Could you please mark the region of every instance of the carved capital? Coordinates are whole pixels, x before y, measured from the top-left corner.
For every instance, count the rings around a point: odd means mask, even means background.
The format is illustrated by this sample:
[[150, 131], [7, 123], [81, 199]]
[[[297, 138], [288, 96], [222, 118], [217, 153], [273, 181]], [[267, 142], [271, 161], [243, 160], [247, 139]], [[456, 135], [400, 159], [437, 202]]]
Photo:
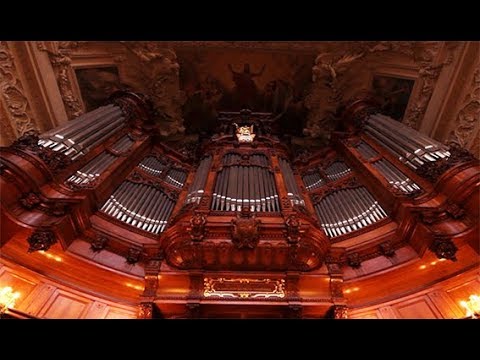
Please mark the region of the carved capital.
[[467, 163], [473, 161], [478, 161], [473, 154], [472, 154], [467, 150], [462, 148], [456, 144], [452, 144], [449, 149], [449, 151], [451, 154], [448, 158], [444, 158], [440, 160], [433, 162], [426, 162], [421, 166], [416, 169], [417, 174], [427, 179], [432, 183], [436, 183], [439, 177], [451, 168], [455, 166], [463, 163]]
[[457, 261], [456, 254], [458, 249], [452, 240], [447, 238], [442, 238], [434, 235], [434, 239], [432, 244], [430, 245], [429, 249], [436, 254], [439, 259], [447, 259], [453, 261]]
[[195, 214], [191, 217], [190, 222], [190, 226], [187, 232], [191, 235], [190, 236], [193, 241], [201, 241], [205, 236], [205, 226], [207, 221], [205, 215], [196, 211], [195, 210]]
[[131, 265], [133, 265], [140, 261], [141, 254], [142, 252], [140, 249], [136, 248], [129, 248], [128, 251], [126, 258], [126, 262]]
[[345, 305], [334, 305], [333, 310], [333, 315], [334, 319], [348, 319], [348, 307]]
[[51, 246], [57, 242], [55, 234], [49, 230], [38, 230], [33, 233], [27, 240], [29, 244], [28, 252], [41, 251], [47, 251]]
[[299, 220], [296, 215], [291, 215], [289, 216], [288, 216], [285, 222], [286, 228], [287, 228], [286, 232], [286, 236], [289, 243], [296, 243], [300, 241], [302, 236], [301, 225], [300, 221]]
[[35, 192], [28, 192], [30, 193], [25, 193], [20, 197], [19, 202], [20, 204], [24, 209], [31, 210], [37, 207], [41, 203], [40, 194]]
[[249, 207], [243, 207], [241, 213], [237, 214], [237, 218], [232, 220], [232, 226], [231, 231], [233, 244], [239, 249], [252, 249], [256, 247], [259, 241], [259, 226], [261, 222], [260, 220], [256, 219], [255, 215], [251, 213]]
[[153, 303], [140, 303], [142, 304], [138, 305], [137, 319], [152, 319], [153, 315]]
[[99, 235], [94, 239], [92, 240], [90, 248], [93, 252], [99, 252], [104, 249], [105, 249], [108, 243], [108, 238], [107, 238], [104, 236]]
[[351, 267], [355, 269], [360, 268], [361, 266], [361, 259], [358, 253], [352, 253], [347, 256], [347, 264]]
[[395, 254], [395, 248], [393, 247], [391, 242], [388, 241], [379, 245], [379, 249], [381, 254], [387, 257], [393, 257]]

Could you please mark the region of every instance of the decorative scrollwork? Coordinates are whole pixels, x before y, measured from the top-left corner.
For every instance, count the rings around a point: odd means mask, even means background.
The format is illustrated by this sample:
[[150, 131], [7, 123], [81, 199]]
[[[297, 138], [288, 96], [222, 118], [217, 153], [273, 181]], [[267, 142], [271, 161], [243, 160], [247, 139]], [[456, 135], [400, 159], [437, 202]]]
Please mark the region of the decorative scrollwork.
[[32, 233], [32, 234], [27, 240], [29, 244], [28, 252], [41, 251], [47, 251], [51, 246], [57, 242], [55, 234], [49, 230], [39, 230]]
[[430, 246], [430, 250], [436, 254], [439, 259], [447, 259], [453, 261], [457, 261], [456, 254], [458, 249], [451, 239], [438, 237], [439, 236], [434, 236], [434, 241]]
[[478, 161], [473, 154], [466, 150], [455, 144], [452, 144], [449, 149], [451, 155], [447, 158], [442, 159], [434, 162], [427, 162], [422, 165], [416, 169], [417, 174], [425, 178], [431, 182], [431, 183], [435, 183], [440, 177], [444, 173], [451, 168], [455, 166], [463, 163], [467, 163], [473, 161]]
[[237, 214], [237, 218], [232, 220], [232, 231], [231, 229], [232, 237], [232, 241], [235, 246], [240, 249], [246, 248], [248, 249], [252, 249], [256, 247], [259, 241], [259, 226], [261, 222], [260, 220], [256, 219], [255, 215], [250, 212], [250, 208], [245, 206], [239, 214]]

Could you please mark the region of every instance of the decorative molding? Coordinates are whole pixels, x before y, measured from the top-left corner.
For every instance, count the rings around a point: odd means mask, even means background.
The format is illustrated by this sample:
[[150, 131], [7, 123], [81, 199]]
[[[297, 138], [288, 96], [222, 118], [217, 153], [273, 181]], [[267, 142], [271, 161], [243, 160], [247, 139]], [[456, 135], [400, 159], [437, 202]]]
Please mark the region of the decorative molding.
[[[19, 79], [11, 51], [9, 49], [6, 41], [0, 41], [0, 91], [8, 112], [14, 124], [16, 133], [13, 139], [22, 136], [28, 132], [34, 130], [39, 130], [29, 114], [30, 108], [22, 85]], [[10, 128], [10, 124], [4, 124], [9, 126], [1, 127], [6, 129]], [[8, 122], [8, 119], [1, 119], [2, 122]], [[6, 134], [11, 136], [15, 134], [13, 134]]]
[[239, 249], [247, 248], [248, 249], [252, 249], [256, 247], [259, 241], [259, 226], [261, 221], [256, 218], [255, 214], [251, 214], [249, 207], [243, 207], [239, 215], [238, 213], [236, 219], [232, 219], [232, 241], [235, 246]]
[[149, 303], [142, 303], [138, 305], [137, 319], [152, 319], [153, 315], [153, 303]]
[[193, 241], [200, 241], [204, 238], [206, 233], [205, 229], [206, 221], [207, 223], [206, 217], [204, 214], [200, 213], [197, 211], [195, 211], [195, 214], [191, 217], [190, 222], [190, 226], [187, 231], [190, 235], [190, 236]]
[[37, 131], [33, 130], [30, 130], [12, 143], [11, 148], [22, 151], [26, 151], [32, 153], [40, 158], [54, 174], [59, 172], [69, 166], [73, 162], [69, 157], [62, 153], [56, 152], [52, 150], [39, 145], [38, 144], [39, 139]]
[[439, 235], [434, 234], [434, 238], [433, 242], [430, 246], [429, 249], [436, 254], [439, 259], [447, 259], [453, 261], [457, 261], [456, 254], [458, 249], [452, 240], [448, 238], [444, 238]]
[[134, 248], [129, 248], [126, 257], [126, 261], [129, 265], [133, 265], [140, 261], [140, 259], [142, 252], [140, 249]]
[[32, 234], [27, 240], [29, 244], [28, 252], [41, 251], [47, 251], [51, 246], [57, 242], [55, 234], [49, 230], [36, 230]]
[[96, 238], [92, 240], [90, 248], [93, 252], [99, 252], [104, 249], [105, 249], [108, 243], [108, 238], [106, 238], [106, 237], [98, 234]]
[[180, 89], [179, 72], [179, 65], [177, 61], [177, 56], [170, 46], [163, 46], [158, 42], [120, 41], [128, 51], [125, 55], [135, 72], [129, 72], [129, 81], [141, 86], [138, 90], [146, 95], [151, 99], [154, 110], [154, 118], [160, 134], [163, 138], [177, 134], [183, 134], [185, 130], [183, 126], [182, 107], [186, 99], [185, 93]]
[[75, 118], [83, 114], [83, 109], [80, 101], [74, 93], [71, 77], [69, 73], [74, 73], [71, 67], [71, 61], [70, 54], [72, 50], [78, 48], [81, 42], [74, 41], [62, 42], [55, 42], [37, 42], [37, 46], [39, 50], [47, 52], [56, 75], [60, 93], [66, 108], [67, 114], [69, 119]]
[[355, 252], [348, 255], [347, 256], [347, 264], [351, 267], [355, 269], [357, 269], [361, 267], [361, 264], [362, 260], [359, 254]]
[[474, 155], [467, 150], [462, 148], [456, 144], [452, 144], [449, 149], [449, 151], [451, 154], [448, 158], [444, 158], [434, 162], [427, 162], [422, 165], [416, 169], [416, 173], [430, 181], [434, 185], [444, 172], [457, 165], [473, 161], [478, 161]]
[[396, 251], [395, 248], [390, 241], [386, 241], [388, 242], [382, 243], [379, 245], [380, 253], [385, 256], [388, 257], [392, 257], [394, 256]]
[[66, 215], [70, 211], [70, 207], [68, 205], [57, 200], [47, 200], [42, 197], [40, 193], [36, 192], [31, 192], [27, 193], [23, 193], [19, 200], [20, 205], [25, 209], [30, 211], [36, 209], [44, 212], [50, 216], [54, 216], [58, 217]]
[[468, 148], [474, 138], [479, 134], [474, 131], [477, 129], [480, 122], [480, 66], [475, 71], [473, 77], [470, 90], [463, 101], [455, 120], [455, 127], [450, 133], [448, 141], [451, 144], [455, 144], [463, 148]]
[[297, 243], [301, 240], [303, 231], [301, 229], [301, 224], [299, 220], [296, 215], [289, 215], [285, 221], [286, 228], [287, 228], [286, 232], [286, 236], [289, 243]]
[[333, 310], [333, 315], [334, 319], [348, 319], [348, 307], [345, 305], [334, 305]]
[[284, 279], [258, 279], [236, 278], [207, 278], [204, 279], [204, 297], [218, 297], [224, 299], [232, 298], [233, 299], [257, 299], [261, 298], [265, 299], [276, 298], [284, 298], [286, 295]]

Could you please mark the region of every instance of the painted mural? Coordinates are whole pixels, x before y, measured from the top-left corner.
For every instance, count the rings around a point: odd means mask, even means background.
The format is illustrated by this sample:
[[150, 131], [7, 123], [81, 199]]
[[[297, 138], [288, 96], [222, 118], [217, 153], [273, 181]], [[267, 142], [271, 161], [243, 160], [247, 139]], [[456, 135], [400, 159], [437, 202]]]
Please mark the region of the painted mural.
[[183, 109], [184, 125], [188, 132], [210, 132], [215, 126], [218, 111], [237, 111], [245, 108], [261, 112], [272, 112], [277, 119], [277, 124], [289, 133], [301, 135], [306, 117], [306, 109], [304, 105], [304, 100], [310, 86], [312, 75], [311, 70], [315, 59], [313, 55], [296, 55], [263, 51], [244, 53], [246, 52], [233, 50], [223, 51], [210, 49], [206, 50], [176, 50], [180, 66], [180, 80], [182, 89], [185, 93], [186, 99]]
[[388, 76], [381, 76], [377, 75], [373, 77], [372, 89], [377, 101], [380, 103], [383, 113], [398, 121], [402, 121], [404, 115], [407, 108], [410, 97], [415, 81], [413, 80]]
[[102, 67], [100, 68], [92, 68], [76, 69], [75, 71], [82, 98], [87, 112], [95, 109], [104, 104], [103, 103], [110, 94], [118, 90], [125, 90], [127, 87], [121, 83], [117, 67]]

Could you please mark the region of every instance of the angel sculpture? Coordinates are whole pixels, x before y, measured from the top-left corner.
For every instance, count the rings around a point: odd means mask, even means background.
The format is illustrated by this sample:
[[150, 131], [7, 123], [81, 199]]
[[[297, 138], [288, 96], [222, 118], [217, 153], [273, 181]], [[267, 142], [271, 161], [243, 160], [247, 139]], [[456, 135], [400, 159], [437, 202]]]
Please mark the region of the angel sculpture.
[[234, 124], [236, 128], [236, 136], [240, 144], [241, 143], [252, 143], [255, 137], [257, 135], [253, 133], [253, 129], [254, 125], [248, 126], [243, 126], [239, 127], [237, 123], [234, 123]]
[[344, 73], [348, 68], [347, 66], [354, 61], [364, 56], [364, 53], [352, 54], [345, 54], [339, 58], [331, 53], [325, 53], [318, 55], [315, 61], [315, 65], [313, 69], [314, 76], [313, 81], [316, 81], [317, 77], [320, 78], [326, 78], [327, 86], [334, 88], [338, 79], [340, 75]]

